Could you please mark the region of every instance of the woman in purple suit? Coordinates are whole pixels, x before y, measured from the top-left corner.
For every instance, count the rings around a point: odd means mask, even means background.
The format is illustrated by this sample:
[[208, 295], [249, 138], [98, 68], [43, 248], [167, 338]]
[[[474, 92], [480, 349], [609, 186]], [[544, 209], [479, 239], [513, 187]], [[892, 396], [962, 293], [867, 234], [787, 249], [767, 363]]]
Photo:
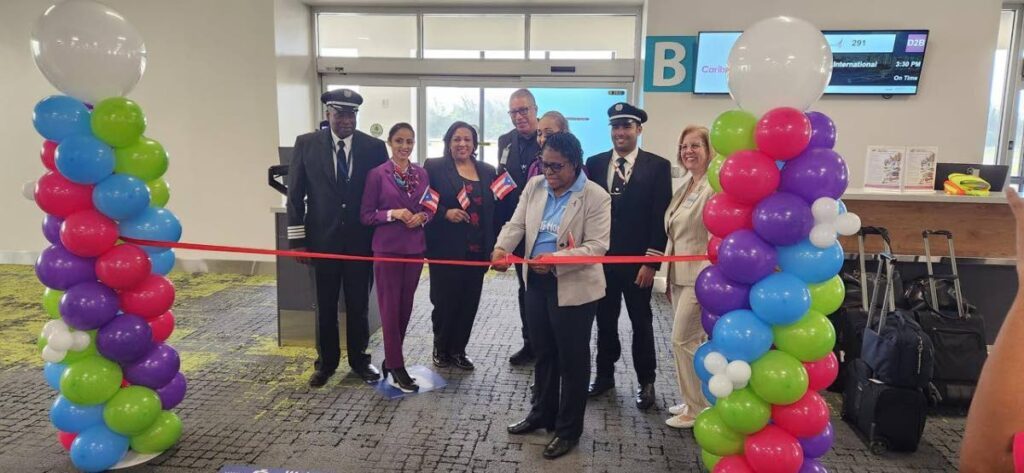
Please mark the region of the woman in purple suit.
[[[382, 257], [422, 258], [425, 250], [424, 224], [433, 217], [433, 210], [422, 205], [422, 198], [430, 187], [425, 169], [409, 161], [415, 139], [413, 128], [408, 123], [397, 123], [389, 132], [388, 143], [392, 151], [391, 159], [368, 173], [361, 209], [362, 224], [376, 226], [372, 242], [373, 255]], [[389, 384], [407, 393], [418, 391], [419, 387], [405, 369], [402, 346], [412, 311], [414, 294], [422, 271], [422, 263], [374, 262], [374, 270], [385, 350], [383, 373]]]

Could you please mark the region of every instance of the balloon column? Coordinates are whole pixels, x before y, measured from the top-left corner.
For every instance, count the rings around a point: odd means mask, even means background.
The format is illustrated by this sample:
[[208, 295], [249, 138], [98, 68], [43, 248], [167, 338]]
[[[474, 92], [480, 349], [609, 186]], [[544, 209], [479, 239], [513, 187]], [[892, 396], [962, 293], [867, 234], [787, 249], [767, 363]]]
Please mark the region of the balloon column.
[[43, 304], [50, 319], [37, 340], [45, 363], [44, 377], [57, 393], [50, 414], [59, 442], [69, 451], [74, 466], [83, 471], [102, 471], [121, 463], [140, 462], [171, 447], [180, 437], [183, 425], [171, 410], [183, 400], [186, 386], [177, 352], [165, 343], [173, 328], [174, 287], [165, 276], [174, 264], [174, 251], [164, 248], [148, 248], [122, 242], [119, 237], [172, 241], [180, 239], [181, 226], [172, 212], [164, 208], [170, 193], [162, 177], [168, 166], [167, 154], [158, 142], [144, 136], [146, 120], [138, 104], [124, 97], [141, 78], [147, 56], [140, 33], [117, 12], [92, 1], [73, 0], [49, 7], [36, 23], [30, 42], [37, 66], [62, 94], [44, 98], [34, 107], [33, 124], [44, 140], [40, 156], [47, 172], [37, 181], [33, 197], [45, 214], [42, 229], [51, 246], [43, 250], [36, 264], [36, 274], [44, 286]]
[[839, 368], [832, 352], [836, 334], [826, 316], [838, 309], [845, 291], [838, 275], [844, 258], [836, 234], [854, 234], [860, 227], [859, 217], [846, 211], [839, 200], [847, 186], [847, 166], [834, 149], [836, 127], [824, 113], [804, 111], [820, 97], [831, 75], [832, 53], [823, 35], [812, 25], [796, 18], [780, 17], [760, 21], [744, 32], [730, 53], [728, 78], [732, 96], [742, 109], [726, 111], [716, 119], [711, 132], [712, 145], [719, 153], [709, 167], [708, 180], [716, 192], [704, 208], [703, 221], [713, 236], [707, 249], [713, 263], [698, 276], [695, 293], [704, 310], [701, 320], [710, 338], [695, 354], [695, 368], [702, 381], [704, 393], [713, 406], [698, 415], [694, 430], [706, 468], [715, 472], [797, 473], [827, 471], [818, 459], [830, 448], [833, 436], [829, 408], [818, 392], [833, 382]]

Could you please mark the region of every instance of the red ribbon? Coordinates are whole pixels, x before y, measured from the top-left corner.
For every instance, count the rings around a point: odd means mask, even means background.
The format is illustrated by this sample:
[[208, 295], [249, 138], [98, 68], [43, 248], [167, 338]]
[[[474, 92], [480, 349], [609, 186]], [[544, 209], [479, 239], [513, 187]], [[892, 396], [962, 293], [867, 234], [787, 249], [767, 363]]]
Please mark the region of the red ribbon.
[[[197, 243], [159, 241], [121, 237], [123, 241], [138, 245], [217, 252], [270, 255], [278, 256], [355, 261], [436, 264], [466, 266], [479, 266], [488, 267], [493, 264], [489, 261], [448, 260], [440, 259], [383, 257], [371, 256], [361, 256], [288, 250], [276, 250], [246, 247], [203, 244]], [[554, 256], [546, 255], [533, 259], [525, 259], [508, 253], [503, 262], [507, 264], [531, 263], [556, 265], [569, 264], [641, 264], [667, 262], [680, 262], [703, 261], [708, 259], [707, 255], [647, 256]]]

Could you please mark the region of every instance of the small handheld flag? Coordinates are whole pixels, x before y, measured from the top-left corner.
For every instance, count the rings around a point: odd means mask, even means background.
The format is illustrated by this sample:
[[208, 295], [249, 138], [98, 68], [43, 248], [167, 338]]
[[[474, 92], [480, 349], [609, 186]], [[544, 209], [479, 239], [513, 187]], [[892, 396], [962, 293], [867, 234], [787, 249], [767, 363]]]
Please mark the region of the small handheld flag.
[[439, 194], [435, 191], [432, 188], [428, 187], [421, 198], [419, 202], [423, 207], [431, 211], [432, 213], [436, 213], [438, 209], [439, 198]]
[[457, 195], [457, 199], [459, 203], [463, 210], [467, 210], [470, 205], [470, 201], [467, 190], [464, 186]]
[[501, 200], [515, 189], [518, 187], [507, 171], [498, 177], [491, 183], [490, 188], [497, 199]]

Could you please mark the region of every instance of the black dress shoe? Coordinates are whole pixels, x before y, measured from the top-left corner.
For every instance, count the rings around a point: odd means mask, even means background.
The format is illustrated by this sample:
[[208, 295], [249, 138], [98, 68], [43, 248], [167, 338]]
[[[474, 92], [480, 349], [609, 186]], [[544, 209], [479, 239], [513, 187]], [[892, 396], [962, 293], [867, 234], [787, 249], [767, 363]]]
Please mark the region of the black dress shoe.
[[615, 384], [613, 378], [598, 377], [588, 386], [588, 397], [596, 397], [614, 388]]
[[380, 371], [370, 363], [366, 363], [368, 364], [358, 367], [352, 367], [353, 372], [366, 382], [373, 382], [377, 381], [381, 378]]
[[513, 424], [509, 425], [507, 428], [508, 434], [519, 435], [530, 433], [540, 429], [542, 426], [531, 423], [529, 420], [525, 419]]
[[556, 436], [545, 448], [543, 452], [543, 457], [547, 459], [554, 459], [564, 455], [572, 450], [578, 443], [578, 439], [568, 440], [570, 439], [564, 439]]
[[636, 400], [636, 404], [639, 409], [645, 410], [653, 406], [655, 399], [655, 390], [653, 382], [642, 385], [637, 391]]
[[474, 370], [475, 366], [470, 358], [465, 354], [459, 354], [451, 356], [451, 361], [454, 366], [463, 370], [469, 371]]
[[406, 393], [418, 392], [419, 387], [415, 382], [414, 378], [410, 376], [404, 367], [392, 368], [388, 368], [384, 367], [384, 374], [385, 378], [389, 373], [388, 384], [397, 388], [403, 392]]
[[446, 353], [438, 351], [435, 347], [433, 354], [433, 364], [437, 367], [443, 368], [450, 366], [452, 360], [450, 356]]
[[308, 383], [310, 387], [317, 388], [324, 386], [330, 377], [332, 375], [318, 370], [313, 373], [309, 379]]
[[531, 363], [535, 360], [535, 356], [531, 348], [525, 346], [514, 354], [510, 356], [509, 360], [510, 364], [516, 366], [520, 366], [527, 365]]

